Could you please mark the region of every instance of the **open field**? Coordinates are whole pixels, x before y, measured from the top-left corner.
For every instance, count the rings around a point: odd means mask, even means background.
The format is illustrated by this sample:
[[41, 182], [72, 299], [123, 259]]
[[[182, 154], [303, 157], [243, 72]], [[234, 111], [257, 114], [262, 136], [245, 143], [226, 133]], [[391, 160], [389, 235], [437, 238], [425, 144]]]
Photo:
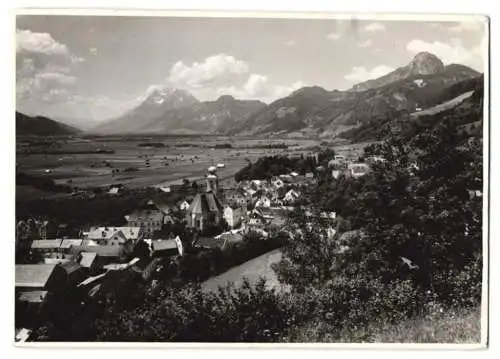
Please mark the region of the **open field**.
[[[254, 161], [260, 157], [280, 154], [297, 155], [309, 153], [320, 148], [318, 141], [303, 139], [248, 139], [240, 138], [188, 136], [190, 137], [158, 136], [154, 137], [134, 136], [125, 137], [119, 136], [101, 137], [54, 138], [41, 143], [27, 139], [18, 138], [16, 155], [17, 171], [31, 175], [46, 176], [54, 180], [58, 184], [66, 184], [77, 188], [103, 187], [119, 183], [131, 188], [154, 186], [158, 187], [180, 182], [184, 179], [195, 180], [203, 177], [208, 167], [213, 164], [224, 163], [225, 167], [218, 170], [221, 181], [230, 181], [236, 172], [247, 164], [247, 161]], [[339, 146], [339, 152], [358, 152], [359, 145]], [[288, 148], [265, 148], [266, 146], [284, 144]], [[157, 147], [143, 146], [148, 143], [161, 144]], [[229, 144], [231, 148], [213, 148], [217, 146], [222, 147]]]
[[261, 277], [265, 277], [268, 288], [285, 289], [279, 282], [275, 273], [271, 266], [281, 260], [282, 254], [280, 248], [272, 251], [246, 262], [204, 282], [202, 285], [202, 290], [216, 290], [220, 286], [224, 286], [232, 282], [236, 286], [241, 286], [245, 277], [253, 284]]

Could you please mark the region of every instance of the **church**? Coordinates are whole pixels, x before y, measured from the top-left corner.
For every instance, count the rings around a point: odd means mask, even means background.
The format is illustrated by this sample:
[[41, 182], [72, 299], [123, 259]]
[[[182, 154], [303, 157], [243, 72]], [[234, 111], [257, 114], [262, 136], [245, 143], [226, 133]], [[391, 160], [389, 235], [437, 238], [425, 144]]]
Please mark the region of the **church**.
[[206, 176], [206, 191], [203, 193], [198, 193], [191, 204], [188, 211], [188, 225], [201, 231], [202, 231], [209, 226], [217, 225], [221, 224], [223, 216], [223, 206], [218, 197], [220, 190], [216, 173], [216, 167], [212, 166], [208, 168], [208, 173]]

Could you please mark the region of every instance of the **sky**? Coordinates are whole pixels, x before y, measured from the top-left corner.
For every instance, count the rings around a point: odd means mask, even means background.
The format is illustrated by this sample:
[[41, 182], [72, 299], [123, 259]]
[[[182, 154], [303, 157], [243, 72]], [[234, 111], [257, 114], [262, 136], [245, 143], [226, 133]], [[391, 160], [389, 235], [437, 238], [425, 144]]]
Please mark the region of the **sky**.
[[484, 50], [487, 43], [485, 23], [473, 17], [464, 17], [462, 21], [399, 21], [393, 20], [249, 18], [93, 16], [19, 15], [16, 20], [16, 109], [31, 115], [41, 115], [57, 118], [77, 118], [101, 121], [118, 116], [138, 105], [154, 88], [166, 86], [187, 90], [201, 101], [215, 100], [222, 95], [230, 95], [240, 99], [256, 99], [269, 103], [305, 86], [321, 86], [328, 90], [345, 90], [360, 82], [381, 76], [410, 62], [417, 52], [426, 51], [436, 54], [445, 64], [460, 63], [482, 72], [485, 66]]

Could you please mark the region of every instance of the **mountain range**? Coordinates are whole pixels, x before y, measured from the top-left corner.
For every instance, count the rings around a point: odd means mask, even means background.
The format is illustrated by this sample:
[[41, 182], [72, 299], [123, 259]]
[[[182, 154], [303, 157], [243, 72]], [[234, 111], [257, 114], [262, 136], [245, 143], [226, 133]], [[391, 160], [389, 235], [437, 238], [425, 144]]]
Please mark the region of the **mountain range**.
[[444, 99], [442, 94], [448, 88], [461, 82], [479, 77], [480, 73], [464, 65], [452, 64], [445, 66], [439, 58], [427, 52], [417, 54], [408, 64], [381, 77], [360, 83], [345, 91], [334, 90], [330, 91], [317, 86], [302, 88], [267, 105], [263, 102], [252, 100], [241, 100], [225, 95], [214, 101], [200, 101], [186, 91], [165, 86], [157, 86], [141, 104], [119, 117], [112, 119], [87, 131], [96, 134], [216, 134], [233, 135], [303, 136], [335, 137], [342, 133], [399, 116], [403, 113], [410, 113], [438, 105]]

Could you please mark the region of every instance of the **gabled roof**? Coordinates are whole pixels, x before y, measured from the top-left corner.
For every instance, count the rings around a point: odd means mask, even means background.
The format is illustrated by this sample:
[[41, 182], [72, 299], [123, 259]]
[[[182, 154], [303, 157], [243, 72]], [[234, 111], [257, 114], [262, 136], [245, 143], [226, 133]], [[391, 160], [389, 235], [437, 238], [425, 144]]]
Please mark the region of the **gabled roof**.
[[20, 265], [16, 265], [15, 270], [15, 287], [30, 287], [41, 288], [45, 287], [47, 283], [52, 275], [57, 265], [55, 264], [24, 264]]
[[125, 226], [123, 227], [95, 227], [91, 229], [88, 233], [88, 239], [98, 240], [105, 239], [111, 239], [115, 234], [120, 236], [128, 240], [138, 240], [140, 232], [140, 227], [131, 227]]
[[81, 255], [80, 265], [83, 267], [88, 268], [90, 268], [96, 259], [97, 257], [97, 253], [86, 252], [82, 252]]
[[62, 240], [60, 239], [57, 239], [53, 240], [34, 240], [31, 245], [31, 249], [58, 249], [61, 245]]

